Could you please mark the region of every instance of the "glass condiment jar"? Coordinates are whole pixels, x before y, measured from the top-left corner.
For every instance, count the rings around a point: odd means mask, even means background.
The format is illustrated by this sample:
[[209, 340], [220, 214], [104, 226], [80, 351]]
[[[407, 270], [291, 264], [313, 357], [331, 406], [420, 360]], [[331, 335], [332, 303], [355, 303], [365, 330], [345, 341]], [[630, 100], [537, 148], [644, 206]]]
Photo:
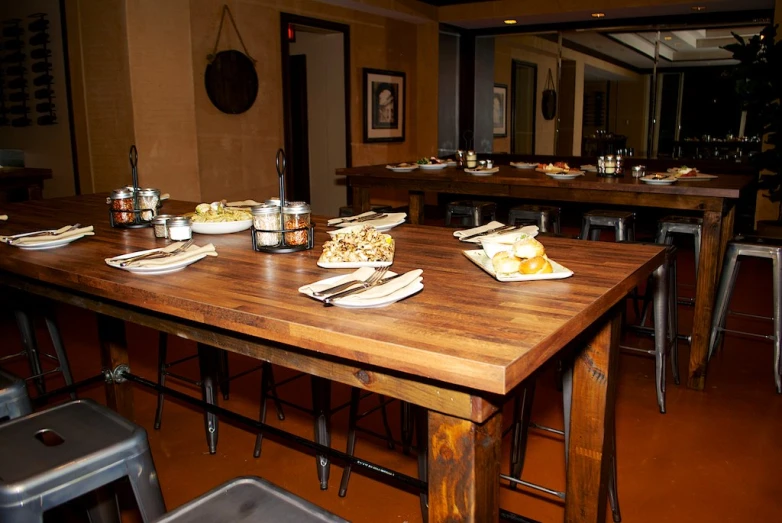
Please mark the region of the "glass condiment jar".
[[275, 207], [280, 207], [280, 201], [279, 197], [274, 197], [267, 199], [265, 202], [266, 205], [277, 206]]
[[612, 176], [616, 174], [616, 166], [617, 168], [616, 158], [612, 155], [606, 155], [605, 158], [605, 174], [608, 175], [612, 175]]
[[134, 196], [133, 191], [127, 188], [117, 189], [112, 191], [106, 202], [110, 205], [113, 225], [126, 225], [135, 223], [135, 216], [133, 212], [134, 208]]
[[283, 226], [285, 230], [302, 229], [296, 231], [284, 233], [285, 244], [292, 246], [306, 245], [309, 240], [309, 228], [311, 216], [311, 212], [310, 205], [304, 202], [287, 202], [286, 206], [282, 207]]
[[192, 223], [190, 219], [186, 217], [173, 217], [168, 220], [167, 225], [169, 238], [173, 241], [186, 241], [192, 239]]
[[259, 246], [279, 246], [282, 239], [282, 233], [267, 231], [277, 231], [282, 229], [281, 222], [281, 216], [279, 204], [262, 204], [251, 207], [251, 211], [253, 218], [253, 224], [256, 244]]
[[154, 232], [156, 238], [169, 238], [168, 225], [169, 220], [175, 217], [174, 215], [157, 215], [152, 221]]
[[466, 167], [470, 169], [473, 169], [477, 167], [477, 153], [471, 150], [467, 152], [466, 157]]
[[140, 213], [142, 221], [151, 221], [157, 214], [157, 210], [160, 200], [160, 193], [159, 189], [147, 188], [137, 190], [138, 203], [139, 209], [144, 210]]

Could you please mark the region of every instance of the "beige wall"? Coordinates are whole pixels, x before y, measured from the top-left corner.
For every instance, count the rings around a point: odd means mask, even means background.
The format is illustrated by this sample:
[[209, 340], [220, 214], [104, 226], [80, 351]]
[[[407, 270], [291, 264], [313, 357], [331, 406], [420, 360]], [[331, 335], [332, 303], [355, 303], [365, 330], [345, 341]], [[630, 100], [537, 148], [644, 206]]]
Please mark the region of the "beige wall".
[[[42, 12], [48, 14], [52, 56], [50, 60], [52, 67], [51, 73], [55, 80], [53, 87], [55, 94], [54, 102], [59, 123], [54, 125], [42, 126], [37, 124], [38, 115], [34, 105], [47, 100], [36, 100], [32, 93], [39, 87], [32, 84], [32, 80], [40, 74], [31, 71], [31, 66], [34, 61], [29, 55], [29, 46], [26, 52], [26, 63], [29, 98], [28, 102], [29, 114], [32, 124], [26, 127], [0, 127], [0, 148], [24, 150], [25, 166], [52, 169], [53, 179], [44, 181], [44, 198], [75, 195], [74, 177], [69, 126], [69, 117], [65, 85], [65, 65], [63, 51], [59, 2], [55, 0], [27, 0], [23, 2], [0, 1], [0, 20], [20, 18], [25, 31], [24, 39], [28, 39], [31, 33], [27, 29], [27, 24], [31, 21], [28, 17], [31, 13]], [[10, 120], [22, 115], [9, 115]], [[15, 101], [6, 104], [15, 105]]]

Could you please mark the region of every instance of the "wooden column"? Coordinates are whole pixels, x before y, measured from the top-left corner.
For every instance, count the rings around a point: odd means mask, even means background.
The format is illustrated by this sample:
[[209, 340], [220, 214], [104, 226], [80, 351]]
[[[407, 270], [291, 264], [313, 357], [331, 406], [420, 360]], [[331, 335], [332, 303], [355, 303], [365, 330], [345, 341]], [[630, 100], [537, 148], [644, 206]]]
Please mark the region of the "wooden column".
[[[713, 310], [713, 305], [717, 275], [720, 268], [719, 264], [722, 251], [722, 217], [721, 213], [713, 211], [704, 212], [700, 258], [696, 286], [695, 307], [693, 323], [692, 339], [688, 372], [688, 387], [697, 390], [703, 390], [705, 384], [706, 362]], [[726, 226], [728, 221], [732, 224], [733, 209], [726, 216]]]
[[499, 482], [502, 430], [502, 414], [498, 412], [481, 425], [469, 421], [430, 411], [428, 417], [429, 443], [429, 465], [428, 472], [429, 494], [429, 523], [452, 522], [472, 522], [476, 523], [495, 522], [499, 520]]
[[370, 192], [369, 188], [363, 187], [353, 187], [352, 192], [353, 210], [356, 215], [370, 210]]
[[[124, 321], [98, 313], [98, 331], [101, 349], [101, 362], [104, 369], [111, 370], [122, 364], [128, 365], [128, 357]], [[133, 420], [133, 392], [130, 383], [126, 382], [121, 384], [114, 383], [106, 384], [106, 390], [107, 406], [128, 419]]]
[[603, 324], [587, 342], [585, 348], [576, 356], [573, 373], [573, 401], [571, 409], [571, 427], [569, 456], [567, 465], [565, 523], [605, 523], [606, 517], [607, 491], [610, 461], [609, 451], [613, 428], [618, 359], [618, 345], [621, 328], [619, 308], [615, 308], [604, 317]]

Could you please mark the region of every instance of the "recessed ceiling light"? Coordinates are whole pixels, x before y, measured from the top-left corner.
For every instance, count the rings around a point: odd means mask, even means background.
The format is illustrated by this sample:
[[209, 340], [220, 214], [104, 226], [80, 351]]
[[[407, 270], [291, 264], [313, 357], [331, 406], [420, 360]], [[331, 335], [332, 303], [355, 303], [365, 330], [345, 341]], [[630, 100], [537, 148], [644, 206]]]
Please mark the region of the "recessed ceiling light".
[[668, 41], [672, 40], [672, 37], [670, 36], [666, 36], [665, 35], [664, 40]]
[[508, 19], [504, 20], [504, 23], [508, 25], [512, 25], [517, 23], [517, 20], [513, 19]]
[[698, 12], [700, 12], [706, 10], [706, 7], [704, 6], [693, 6], [692, 5], [691, 10]]
[[605, 17], [605, 13], [601, 12], [595, 12], [597, 13], [593, 13], [590, 15], [594, 18], [601, 18]]

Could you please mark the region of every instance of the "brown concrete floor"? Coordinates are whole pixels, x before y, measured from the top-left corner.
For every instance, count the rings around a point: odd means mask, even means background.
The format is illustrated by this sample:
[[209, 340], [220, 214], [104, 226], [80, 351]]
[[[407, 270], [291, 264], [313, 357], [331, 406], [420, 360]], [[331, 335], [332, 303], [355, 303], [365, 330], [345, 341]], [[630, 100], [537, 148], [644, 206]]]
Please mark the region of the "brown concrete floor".
[[[782, 467], [782, 398], [774, 393], [771, 343], [728, 334], [724, 350], [710, 363], [706, 392], [697, 392], [673, 384], [669, 371], [668, 414], [660, 415], [655, 404], [652, 359], [630, 355], [621, 355], [617, 410], [619, 497], [625, 522], [738, 522], [782, 520], [782, 486], [777, 478]], [[319, 490], [313, 456], [267, 438], [261, 459], [252, 458], [254, 435], [239, 427], [221, 423], [218, 454], [208, 455], [199, 413], [174, 401], [167, 401], [161, 430], [153, 430], [155, 396], [145, 389], [134, 388], [135, 421], [146, 428], [169, 510], [238, 475], [259, 475], [350, 520], [361, 522], [420, 522], [418, 497], [364, 475], [353, 473], [347, 498], [337, 497], [341, 468], [333, 465], [328, 491]], [[64, 307], [58, 315], [76, 380], [93, 375], [101, 368], [93, 315]], [[523, 478], [561, 489], [564, 484], [563, 446], [559, 438], [533, 431]], [[771, 310], [771, 265], [751, 259], [743, 264], [732, 307], [740, 311], [769, 315]], [[562, 503], [524, 490], [501, 489], [501, 506], [543, 522], [562, 521]], [[368, 435], [359, 435], [356, 453], [369, 460], [415, 476], [415, 459]], [[133, 325], [128, 330], [132, 372], [155, 379], [156, 333]], [[249, 417], [258, 416], [259, 374], [253, 373], [233, 382], [230, 400], [222, 405]], [[562, 426], [560, 399], [549, 371], [539, 386], [533, 417], [539, 423]], [[306, 437], [312, 437], [311, 418], [287, 407], [285, 422], [270, 414], [271, 424]], [[332, 417], [333, 446], [344, 450], [348, 411], [344, 410]], [[309, 390], [307, 379], [279, 390], [286, 399], [308, 403]], [[0, 326], [5, 354], [20, 346], [14, 327], [5, 319]], [[771, 323], [732, 317], [730, 325], [770, 333]], [[680, 273], [684, 282], [692, 281], [692, 257], [685, 249], [680, 256]], [[193, 343], [174, 339], [170, 357], [195, 353]], [[231, 355], [231, 373], [254, 366], [254, 361]], [[691, 308], [680, 306], [681, 332], [689, 331]], [[81, 395], [105, 402], [102, 386], [94, 386]], [[335, 386], [333, 404], [348, 400], [347, 387]], [[682, 345], [680, 368], [686, 377], [688, 347]], [[196, 376], [195, 362], [187, 362], [181, 371]], [[366, 425], [379, 429], [378, 414], [365, 420]], [[502, 470], [507, 470], [508, 442], [505, 438]], [[398, 433], [398, 407], [392, 406], [394, 429]], [[278, 380], [287, 375], [285, 369], [276, 369]], [[682, 284], [681, 295], [694, 292]], [[11, 368], [26, 374], [23, 364]], [[60, 378], [52, 378], [49, 385], [58, 386]], [[198, 391], [183, 385], [182, 390]]]

